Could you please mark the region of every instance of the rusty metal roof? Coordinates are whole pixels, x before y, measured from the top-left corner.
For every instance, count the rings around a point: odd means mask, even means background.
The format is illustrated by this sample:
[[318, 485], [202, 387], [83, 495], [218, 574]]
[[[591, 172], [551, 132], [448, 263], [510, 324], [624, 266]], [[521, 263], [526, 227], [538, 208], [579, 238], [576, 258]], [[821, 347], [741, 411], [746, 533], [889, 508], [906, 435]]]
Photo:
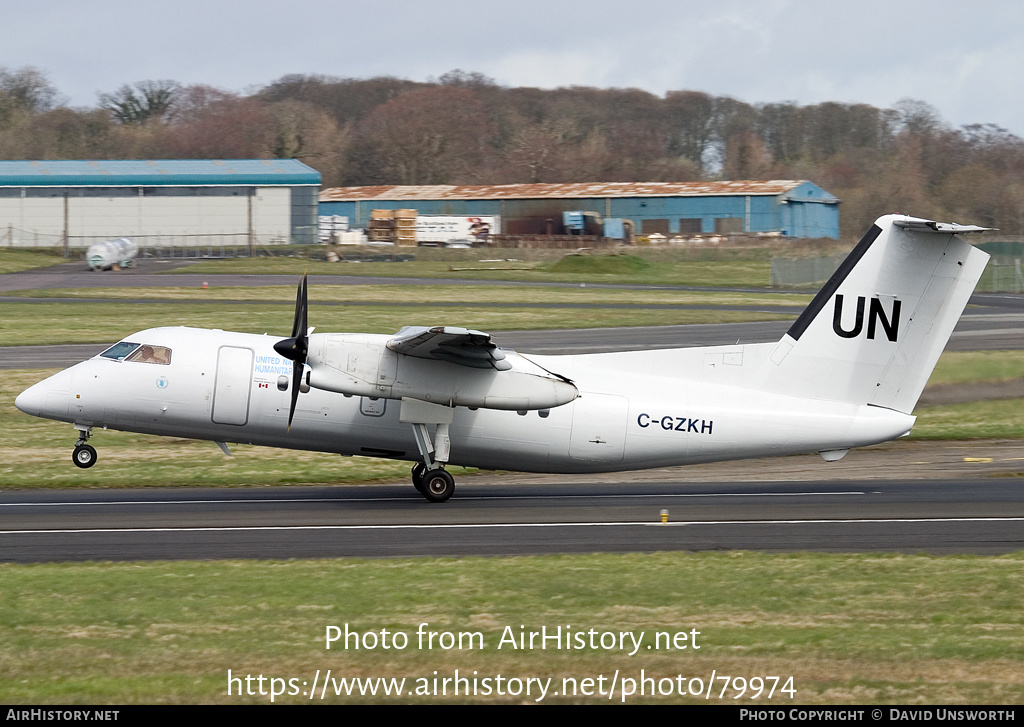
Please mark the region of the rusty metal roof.
[[383, 201], [457, 199], [519, 199], [700, 196], [765, 195], [780, 195], [791, 191], [805, 182], [793, 180], [772, 180], [768, 181], [737, 181], [674, 183], [653, 182], [649, 183], [624, 182], [485, 185], [436, 185], [402, 186], [397, 185], [329, 188], [321, 192], [319, 201]]

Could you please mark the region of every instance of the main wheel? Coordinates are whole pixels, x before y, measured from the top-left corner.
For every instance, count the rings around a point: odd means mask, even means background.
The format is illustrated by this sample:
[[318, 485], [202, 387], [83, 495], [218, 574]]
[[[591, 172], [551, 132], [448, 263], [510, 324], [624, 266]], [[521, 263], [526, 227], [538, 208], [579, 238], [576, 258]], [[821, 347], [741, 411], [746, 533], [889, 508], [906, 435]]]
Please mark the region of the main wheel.
[[454, 492], [455, 487], [454, 478], [446, 470], [438, 468], [426, 472], [422, 479], [423, 485], [422, 493], [428, 501], [439, 503], [448, 500]]
[[426, 495], [423, 479], [427, 469], [425, 465], [421, 463], [417, 463], [412, 469], [411, 476], [412, 482], [417, 491], [421, 494]]
[[77, 467], [85, 469], [94, 465], [97, 460], [97, 452], [93, 447], [87, 444], [76, 445], [71, 459]]

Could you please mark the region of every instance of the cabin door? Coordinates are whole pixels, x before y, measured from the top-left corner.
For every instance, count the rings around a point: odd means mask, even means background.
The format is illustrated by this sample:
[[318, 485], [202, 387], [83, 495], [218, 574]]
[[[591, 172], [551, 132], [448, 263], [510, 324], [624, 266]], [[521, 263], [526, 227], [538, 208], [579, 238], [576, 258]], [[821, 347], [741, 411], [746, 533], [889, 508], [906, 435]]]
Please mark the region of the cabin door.
[[253, 378], [253, 369], [254, 355], [252, 349], [227, 346], [219, 348], [212, 412], [212, 421], [218, 424], [245, 425], [248, 419], [251, 382]]

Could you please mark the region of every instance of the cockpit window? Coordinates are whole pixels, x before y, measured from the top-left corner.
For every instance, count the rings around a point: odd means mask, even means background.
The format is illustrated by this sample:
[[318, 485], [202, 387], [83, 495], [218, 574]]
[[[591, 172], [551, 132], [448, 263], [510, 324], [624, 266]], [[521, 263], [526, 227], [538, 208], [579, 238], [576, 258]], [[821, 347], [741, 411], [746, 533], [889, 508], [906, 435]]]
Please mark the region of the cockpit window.
[[126, 357], [126, 361], [169, 365], [171, 361], [171, 349], [163, 346], [150, 345], [146, 344], [141, 346], [130, 355]]
[[122, 360], [139, 347], [139, 344], [125, 341], [115, 344], [100, 354], [100, 356], [120, 361]]
[[153, 345], [122, 341], [110, 347], [99, 355], [103, 357], [119, 361], [123, 360], [133, 362], [151, 363], [169, 365], [171, 361], [171, 349], [164, 346]]

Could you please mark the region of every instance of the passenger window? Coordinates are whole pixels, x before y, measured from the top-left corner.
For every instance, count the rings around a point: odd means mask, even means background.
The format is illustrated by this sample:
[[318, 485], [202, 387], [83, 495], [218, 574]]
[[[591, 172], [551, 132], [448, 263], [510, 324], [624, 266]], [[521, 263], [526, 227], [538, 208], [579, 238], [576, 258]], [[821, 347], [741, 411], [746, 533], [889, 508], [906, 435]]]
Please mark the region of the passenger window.
[[171, 361], [171, 349], [163, 346], [143, 345], [124, 360], [128, 361], [169, 365]]

